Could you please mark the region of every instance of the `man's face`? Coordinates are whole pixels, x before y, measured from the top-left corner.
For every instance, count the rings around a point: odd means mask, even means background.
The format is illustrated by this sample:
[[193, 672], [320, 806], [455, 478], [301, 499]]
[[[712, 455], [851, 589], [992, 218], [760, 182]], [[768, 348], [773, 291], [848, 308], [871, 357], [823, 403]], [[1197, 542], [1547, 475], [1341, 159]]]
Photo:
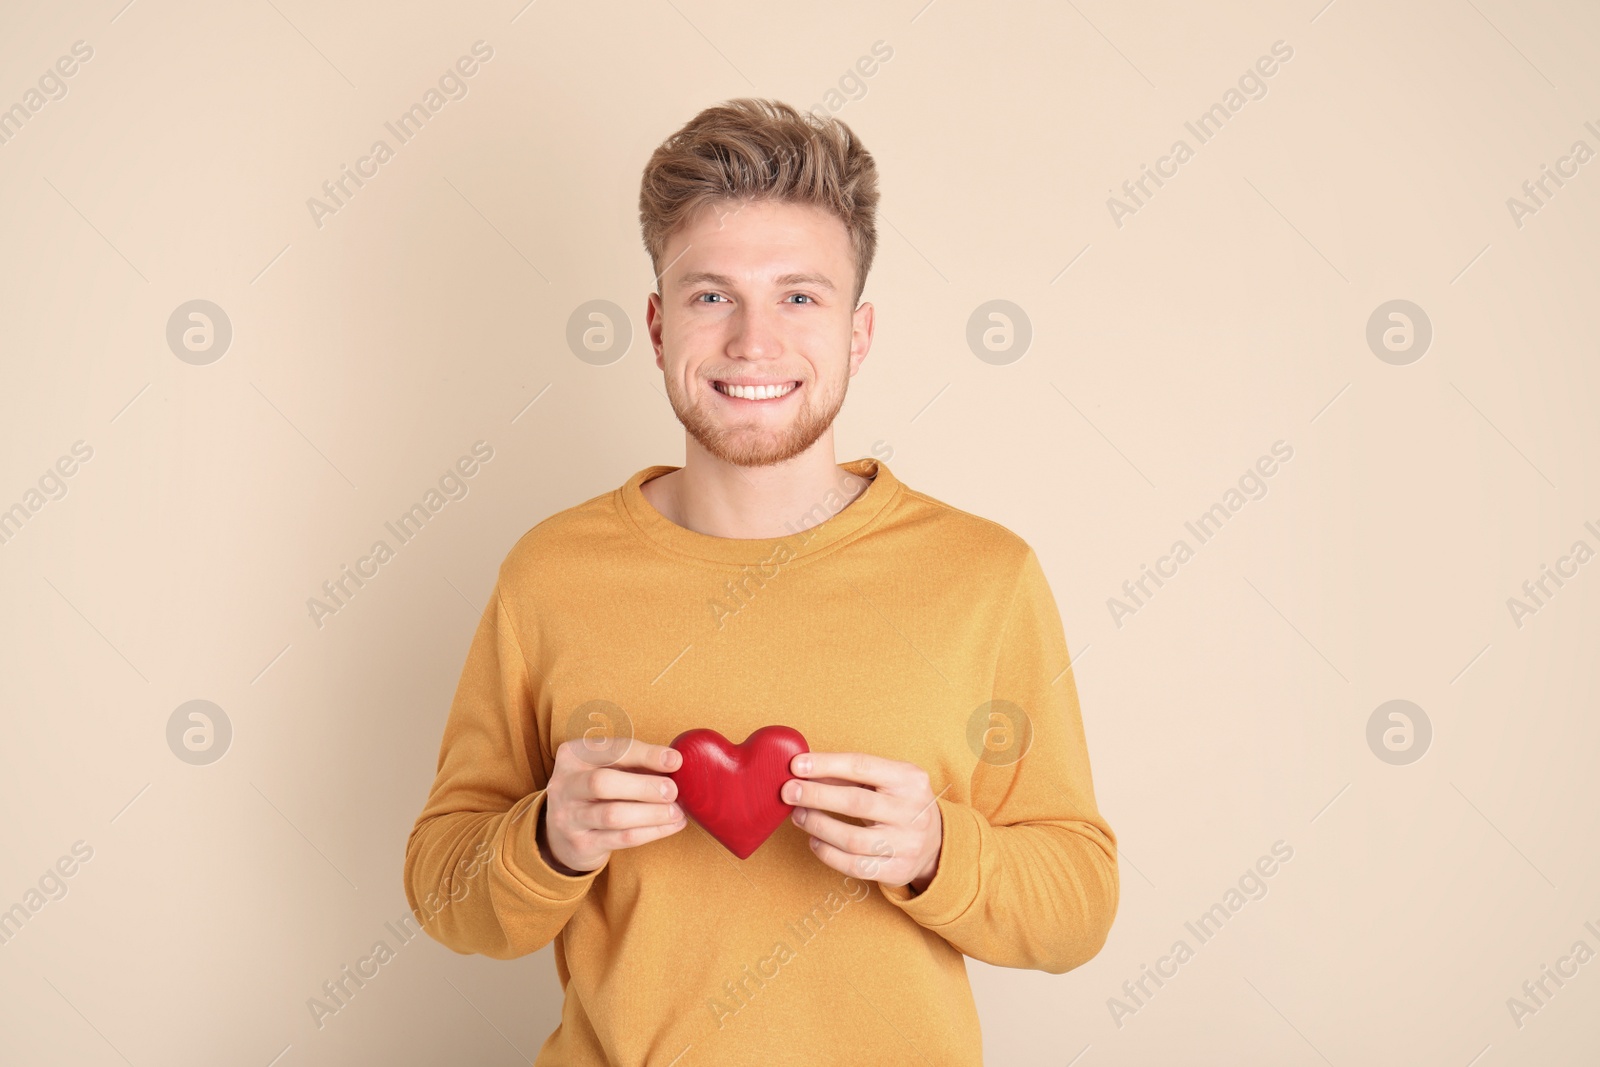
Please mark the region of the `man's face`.
[[709, 204], [672, 235], [664, 252], [660, 294], [649, 294], [648, 327], [673, 411], [695, 441], [713, 456], [736, 466], [765, 466], [783, 462], [808, 450], [828, 432], [844, 401], [848, 379], [855, 374], [871, 343], [873, 306], [851, 307], [855, 284], [854, 261], [848, 231], [838, 217], [808, 205], [767, 202]]

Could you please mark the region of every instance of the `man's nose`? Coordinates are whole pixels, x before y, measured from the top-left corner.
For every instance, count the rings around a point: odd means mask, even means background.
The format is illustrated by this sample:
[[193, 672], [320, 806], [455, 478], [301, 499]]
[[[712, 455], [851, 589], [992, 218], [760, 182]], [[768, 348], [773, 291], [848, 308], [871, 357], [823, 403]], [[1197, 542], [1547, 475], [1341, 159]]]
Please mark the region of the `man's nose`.
[[754, 360], [775, 357], [781, 350], [781, 326], [777, 309], [770, 309], [747, 303], [736, 309], [731, 316], [731, 335], [728, 342], [728, 353], [734, 357]]

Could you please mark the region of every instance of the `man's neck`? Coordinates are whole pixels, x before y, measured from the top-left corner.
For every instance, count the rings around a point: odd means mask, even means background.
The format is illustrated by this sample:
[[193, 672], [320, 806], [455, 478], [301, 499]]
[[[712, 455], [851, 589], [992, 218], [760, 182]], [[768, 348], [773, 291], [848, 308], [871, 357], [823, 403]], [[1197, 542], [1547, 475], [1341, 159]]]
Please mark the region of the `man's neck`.
[[835, 463], [830, 433], [805, 452], [782, 463], [761, 467], [740, 467], [711, 454], [690, 437], [684, 467], [644, 483], [640, 488], [647, 501], [669, 521], [698, 533], [724, 538], [755, 539], [784, 537], [832, 517], [860, 495], [870, 483], [847, 473]]

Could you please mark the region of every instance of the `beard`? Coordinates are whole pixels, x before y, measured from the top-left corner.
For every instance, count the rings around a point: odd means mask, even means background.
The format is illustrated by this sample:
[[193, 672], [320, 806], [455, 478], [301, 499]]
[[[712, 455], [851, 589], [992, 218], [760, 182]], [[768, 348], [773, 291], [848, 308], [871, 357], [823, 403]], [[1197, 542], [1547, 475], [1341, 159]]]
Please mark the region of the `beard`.
[[[670, 375], [665, 378], [669, 401], [677, 418], [694, 440], [709, 453], [730, 464], [742, 467], [762, 467], [784, 462], [806, 451], [829, 429], [842, 407], [847, 389], [848, 363], [840, 363], [840, 377], [833, 383], [806, 383], [796, 388], [802, 393], [800, 407], [788, 425], [775, 428], [763, 427], [764, 418], [737, 414], [715, 413], [710, 409], [721, 401], [703, 394], [699, 404], [691, 404]], [[715, 391], [707, 379], [708, 391]]]

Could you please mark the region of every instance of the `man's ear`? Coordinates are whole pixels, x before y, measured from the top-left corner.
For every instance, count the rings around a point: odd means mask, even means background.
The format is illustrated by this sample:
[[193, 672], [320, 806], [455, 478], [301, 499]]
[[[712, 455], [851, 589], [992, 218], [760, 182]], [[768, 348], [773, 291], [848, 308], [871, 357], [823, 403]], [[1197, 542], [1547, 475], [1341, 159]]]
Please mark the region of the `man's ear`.
[[873, 336], [875, 316], [874, 306], [869, 302], [862, 302], [852, 314], [852, 327], [849, 375], [853, 378], [869, 353]]
[[658, 292], [653, 291], [647, 294], [646, 321], [647, 329], [655, 355], [655, 362], [658, 368], [664, 370], [664, 356], [662, 344], [664, 305]]

